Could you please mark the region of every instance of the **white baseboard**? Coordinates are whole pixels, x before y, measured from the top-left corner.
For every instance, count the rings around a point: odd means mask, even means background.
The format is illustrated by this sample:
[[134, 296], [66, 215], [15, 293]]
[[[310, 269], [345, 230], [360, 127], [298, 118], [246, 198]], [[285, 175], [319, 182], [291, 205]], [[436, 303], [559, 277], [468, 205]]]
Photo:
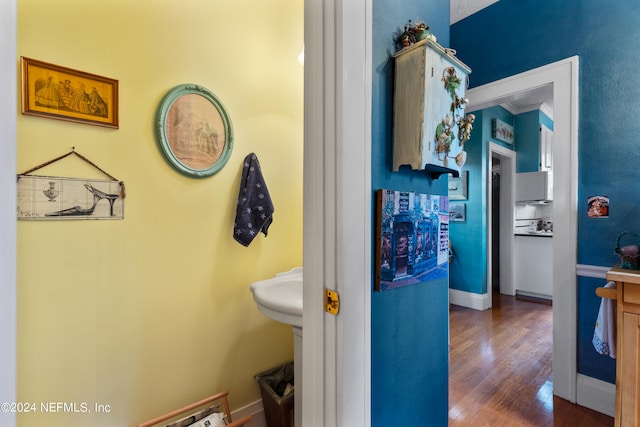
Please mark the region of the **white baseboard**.
[[615, 413], [615, 384], [608, 383], [585, 375], [577, 374], [577, 403], [580, 405], [613, 417]]
[[479, 294], [453, 289], [449, 289], [449, 299], [450, 303], [456, 305], [482, 311], [491, 308], [491, 302], [488, 294]]
[[263, 404], [261, 399], [233, 411], [231, 415], [233, 420], [237, 420], [247, 415], [252, 415], [253, 417], [251, 421], [244, 426], [247, 427], [267, 427]]

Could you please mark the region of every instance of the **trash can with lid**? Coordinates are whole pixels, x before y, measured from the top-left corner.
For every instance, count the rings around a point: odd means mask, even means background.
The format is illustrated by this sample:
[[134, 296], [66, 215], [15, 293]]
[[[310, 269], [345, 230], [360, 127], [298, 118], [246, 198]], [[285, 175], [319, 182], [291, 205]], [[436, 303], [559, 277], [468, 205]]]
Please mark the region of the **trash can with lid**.
[[256, 375], [255, 378], [260, 387], [267, 427], [294, 427], [294, 369], [293, 362], [288, 362], [282, 365]]

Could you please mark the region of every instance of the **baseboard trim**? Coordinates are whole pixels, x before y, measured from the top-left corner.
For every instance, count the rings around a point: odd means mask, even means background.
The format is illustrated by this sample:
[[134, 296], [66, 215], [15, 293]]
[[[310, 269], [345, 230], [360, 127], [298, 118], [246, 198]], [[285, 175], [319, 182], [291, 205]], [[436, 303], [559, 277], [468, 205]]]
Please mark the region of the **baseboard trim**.
[[234, 420], [237, 420], [247, 415], [252, 415], [253, 417], [251, 421], [244, 426], [247, 427], [267, 427], [263, 404], [261, 399], [256, 401], [245, 406], [232, 411], [231, 415]]
[[577, 374], [577, 404], [607, 415], [613, 417], [615, 413], [615, 394], [616, 390], [615, 385], [610, 383], [580, 374]]
[[450, 303], [456, 305], [482, 311], [491, 308], [491, 302], [488, 294], [479, 294], [453, 289], [449, 289], [449, 299]]

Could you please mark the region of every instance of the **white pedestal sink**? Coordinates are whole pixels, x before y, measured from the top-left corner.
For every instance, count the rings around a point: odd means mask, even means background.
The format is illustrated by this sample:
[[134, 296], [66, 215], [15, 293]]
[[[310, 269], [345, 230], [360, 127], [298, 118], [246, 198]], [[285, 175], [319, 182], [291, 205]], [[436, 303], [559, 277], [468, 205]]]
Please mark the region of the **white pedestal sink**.
[[253, 283], [250, 287], [254, 299], [260, 312], [272, 319], [285, 324], [291, 325], [294, 338], [294, 379], [295, 383], [294, 394], [295, 426], [301, 426], [302, 386], [302, 338], [303, 280], [303, 267], [297, 267], [286, 272], [278, 273], [275, 277]]

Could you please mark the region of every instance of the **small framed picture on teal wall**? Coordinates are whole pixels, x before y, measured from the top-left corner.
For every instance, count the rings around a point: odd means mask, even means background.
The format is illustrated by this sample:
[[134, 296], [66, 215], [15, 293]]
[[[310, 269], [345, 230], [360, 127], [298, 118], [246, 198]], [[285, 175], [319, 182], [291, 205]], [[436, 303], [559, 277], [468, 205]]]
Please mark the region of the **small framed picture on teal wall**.
[[501, 119], [493, 118], [492, 121], [492, 137], [497, 140], [510, 144], [513, 144], [515, 139], [514, 127], [500, 120]]
[[449, 206], [449, 222], [466, 222], [466, 203], [450, 203]]
[[449, 200], [468, 200], [468, 171], [463, 171], [459, 177], [454, 177], [450, 175], [448, 178], [448, 190]]

